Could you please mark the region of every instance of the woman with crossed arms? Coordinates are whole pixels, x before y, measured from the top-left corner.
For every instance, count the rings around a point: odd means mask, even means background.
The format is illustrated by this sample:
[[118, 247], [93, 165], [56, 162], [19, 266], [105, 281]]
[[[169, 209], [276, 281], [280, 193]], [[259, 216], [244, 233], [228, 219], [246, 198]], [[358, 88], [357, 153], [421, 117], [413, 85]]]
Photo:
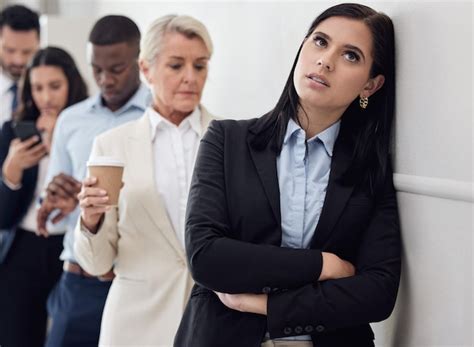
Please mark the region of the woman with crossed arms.
[[213, 121], [201, 143], [189, 195], [186, 229], [186, 249], [191, 272], [196, 282], [175, 340], [174, 347], [263, 347], [278, 346], [293, 347], [374, 346], [373, 335], [369, 323], [386, 319], [394, 307], [400, 275], [400, 246], [399, 223], [389, 152], [395, 93], [394, 30], [389, 17], [363, 5], [341, 4], [328, 9], [314, 20], [302, 42], [281, 97], [274, 109], [260, 118], [241, 121]]

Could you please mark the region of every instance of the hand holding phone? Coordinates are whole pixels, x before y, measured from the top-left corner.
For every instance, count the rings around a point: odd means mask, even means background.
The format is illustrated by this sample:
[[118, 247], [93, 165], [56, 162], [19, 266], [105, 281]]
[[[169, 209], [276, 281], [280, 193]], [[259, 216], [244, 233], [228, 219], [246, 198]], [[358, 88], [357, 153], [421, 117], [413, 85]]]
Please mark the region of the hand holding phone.
[[9, 182], [15, 185], [21, 183], [23, 175], [23, 171], [37, 165], [42, 158], [47, 154], [46, 146], [42, 143], [37, 135], [35, 135], [22, 142], [19, 138], [16, 138], [11, 141], [8, 154], [5, 160], [2, 168], [3, 176]]

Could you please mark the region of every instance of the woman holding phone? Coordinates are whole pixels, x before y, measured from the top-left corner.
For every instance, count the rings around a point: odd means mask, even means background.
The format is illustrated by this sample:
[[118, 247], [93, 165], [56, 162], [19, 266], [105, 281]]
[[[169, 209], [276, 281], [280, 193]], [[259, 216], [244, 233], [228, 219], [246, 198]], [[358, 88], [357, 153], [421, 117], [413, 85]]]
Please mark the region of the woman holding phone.
[[314, 20], [302, 41], [286, 84], [275, 108], [260, 118], [241, 121], [226, 120], [212, 122], [200, 145], [189, 196], [186, 225], [186, 252], [195, 284], [175, 340], [175, 347], [267, 347], [276, 346], [295, 347], [374, 346], [374, 336], [369, 323], [386, 319], [391, 313], [395, 303], [400, 275], [400, 245], [399, 222], [389, 154], [391, 129], [394, 112], [395, 88], [394, 30], [389, 17], [366, 6], [355, 4], [340, 4], [326, 10]]
[[63, 109], [86, 98], [87, 88], [71, 56], [61, 48], [48, 47], [38, 51], [29, 64], [23, 77], [19, 108], [11, 121], [4, 123], [0, 135], [0, 165], [1, 169], [0, 182], [0, 248], [2, 255], [0, 262], [0, 346], [43, 346], [45, 337], [47, 320], [46, 305], [47, 295], [62, 272], [59, 256], [62, 249], [62, 235], [52, 235], [47, 238], [36, 236], [36, 201], [39, 196], [48, 164], [48, 154], [56, 120]]

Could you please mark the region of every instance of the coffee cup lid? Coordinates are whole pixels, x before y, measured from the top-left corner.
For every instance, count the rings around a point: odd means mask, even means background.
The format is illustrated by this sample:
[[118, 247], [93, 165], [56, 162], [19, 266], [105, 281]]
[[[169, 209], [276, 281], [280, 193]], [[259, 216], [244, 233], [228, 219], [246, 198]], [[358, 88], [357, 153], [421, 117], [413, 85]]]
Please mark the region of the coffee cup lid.
[[90, 158], [88, 162], [87, 161], [87, 166], [111, 166], [124, 167], [125, 165], [123, 162], [116, 158], [108, 156], [96, 156], [91, 158]]

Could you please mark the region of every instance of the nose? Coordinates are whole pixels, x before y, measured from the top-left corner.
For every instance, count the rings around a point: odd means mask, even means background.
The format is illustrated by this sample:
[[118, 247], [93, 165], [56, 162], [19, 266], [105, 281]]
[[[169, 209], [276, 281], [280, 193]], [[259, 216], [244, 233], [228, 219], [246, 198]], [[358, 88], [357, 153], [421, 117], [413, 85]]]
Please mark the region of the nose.
[[104, 71], [105, 72], [101, 72], [99, 76], [98, 83], [101, 87], [106, 87], [112, 85], [113, 85], [114, 81], [112, 76], [111, 74]]
[[196, 81], [196, 73], [195, 69], [191, 66], [188, 66], [184, 71], [183, 78], [183, 82], [189, 84], [190, 84]]
[[41, 95], [43, 103], [45, 106], [48, 105], [51, 99], [51, 92], [48, 90], [44, 90], [46, 91], [43, 91], [42, 95]]
[[22, 52], [16, 52], [13, 57], [13, 64], [17, 66], [25, 66], [27, 62], [28, 58], [26, 55], [22, 54]]
[[334, 64], [332, 60], [331, 55], [328, 54], [320, 57], [317, 62], [317, 65], [320, 66], [329, 71], [333, 71], [334, 69]]

